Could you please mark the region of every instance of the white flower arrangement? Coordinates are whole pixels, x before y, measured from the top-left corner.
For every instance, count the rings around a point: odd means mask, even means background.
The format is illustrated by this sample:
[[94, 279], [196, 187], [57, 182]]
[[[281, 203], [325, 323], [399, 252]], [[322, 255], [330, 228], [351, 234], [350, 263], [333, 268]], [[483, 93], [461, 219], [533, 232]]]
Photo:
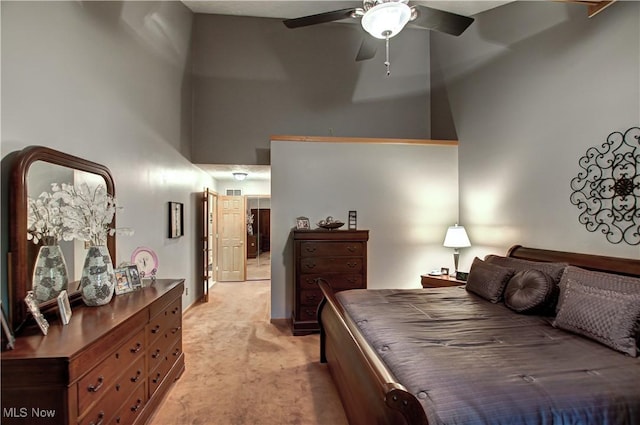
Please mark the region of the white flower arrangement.
[[[42, 239], [47, 244], [53, 244], [57, 241], [64, 239], [67, 232], [63, 222], [63, 216], [61, 210], [61, 199], [47, 192], [43, 192], [36, 199], [29, 197], [27, 200], [28, 211], [27, 224], [27, 239], [32, 240], [34, 244], [38, 244]], [[67, 234], [67, 240], [72, 240]]]
[[71, 238], [90, 242], [93, 246], [106, 245], [107, 235], [121, 234], [132, 235], [133, 231], [127, 228], [115, 228], [111, 225], [117, 209], [123, 209], [107, 191], [105, 186], [101, 185], [96, 186], [93, 190], [85, 183], [75, 186], [63, 183], [59, 186], [54, 184], [52, 188], [55, 196], [61, 198], [63, 204], [61, 208], [65, 229], [65, 239], [70, 236]]
[[131, 235], [133, 231], [127, 228], [115, 228], [111, 226], [117, 209], [121, 209], [114, 198], [107, 192], [105, 186], [99, 185], [92, 189], [85, 183], [75, 185], [52, 183], [51, 193], [44, 192], [36, 200], [29, 198], [28, 238], [36, 243], [44, 237], [51, 236], [68, 241], [74, 239], [89, 241], [93, 246], [105, 245], [108, 235], [120, 234]]

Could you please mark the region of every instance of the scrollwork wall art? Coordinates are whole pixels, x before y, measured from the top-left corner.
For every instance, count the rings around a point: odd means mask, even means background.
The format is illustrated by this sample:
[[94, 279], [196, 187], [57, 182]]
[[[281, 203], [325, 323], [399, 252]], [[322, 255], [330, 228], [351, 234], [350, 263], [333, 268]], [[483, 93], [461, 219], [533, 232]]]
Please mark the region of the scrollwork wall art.
[[623, 132], [612, 132], [601, 146], [589, 148], [584, 156], [579, 159], [580, 172], [571, 181], [571, 191], [570, 202], [581, 210], [578, 219], [590, 232], [601, 231], [609, 242], [614, 244], [625, 243], [631, 245], [640, 245], [640, 127], [633, 127]]

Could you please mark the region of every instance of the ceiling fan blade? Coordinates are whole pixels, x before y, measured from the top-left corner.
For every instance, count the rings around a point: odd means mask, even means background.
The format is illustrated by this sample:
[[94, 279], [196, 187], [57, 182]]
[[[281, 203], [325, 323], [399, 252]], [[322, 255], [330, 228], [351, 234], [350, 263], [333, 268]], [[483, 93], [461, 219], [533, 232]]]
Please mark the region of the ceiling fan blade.
[[330, 22], [344, 19], [352, 17], [352, 13], [355, 12], [356, 8], [347, 8], [338, 10], [296, 18], [284, 20], [283, 24], [289, 28], [295, 28]]
[[362, 61], [371, 59], [376, 56], [377, 48], [377, 42], [378, 40], [366, 34], [361, 43], [358, 53], [356, 57], [356, 61]]
[[418, 13], [416, 19], [410, 22], [410, 24], [429, 29], [457, 36], [461, 35], [471, 24], [474, 20], [473, 18], [424, 6], [416, 5], [414, 7]]

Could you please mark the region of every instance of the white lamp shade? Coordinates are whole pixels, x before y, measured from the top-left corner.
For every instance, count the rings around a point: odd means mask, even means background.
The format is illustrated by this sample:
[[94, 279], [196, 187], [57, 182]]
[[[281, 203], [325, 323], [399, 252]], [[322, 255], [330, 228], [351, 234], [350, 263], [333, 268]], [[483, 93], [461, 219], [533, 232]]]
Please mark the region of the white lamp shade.
[[381, 3], [368, 10], [362, 18], [361, 23], [364, 29], [375, 38], [382, 39], [391, 38], [400, 32], [411, 18], [411, 9], [406, 3], [392, 2]]
[[456, 225], [454, 226], [450, 226], [447, 231], [443, 245], [444, 247], [455, 248], [460, 248], [472, 246], [466, 232], [465, 227]]

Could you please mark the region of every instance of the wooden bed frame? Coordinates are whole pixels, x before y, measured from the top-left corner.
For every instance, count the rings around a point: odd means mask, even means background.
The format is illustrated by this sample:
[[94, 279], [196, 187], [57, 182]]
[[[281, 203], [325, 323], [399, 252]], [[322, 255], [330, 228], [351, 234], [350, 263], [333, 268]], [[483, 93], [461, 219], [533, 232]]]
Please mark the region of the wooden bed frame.
[[[386, 424], [428, 425], [427, 417], [418, 400], [400, 384], [361, 335], [353, 321], [347, 316], [329, 285], [323, 281], [319, 281], [319, 285], [325, 297], [318, 309], [318, 319], [321, 329], [321, 362], [328, 363], [329, 370], [338, 389], [349, 423], [353, 425], [363, 425]], [[523, 247], [516, 245], [509, 249], [507, 256], [526, 260], [552, 262], [565, 262], [575, 266], [591, 270], [640, 277], [640, 260], [564, 252]]]

